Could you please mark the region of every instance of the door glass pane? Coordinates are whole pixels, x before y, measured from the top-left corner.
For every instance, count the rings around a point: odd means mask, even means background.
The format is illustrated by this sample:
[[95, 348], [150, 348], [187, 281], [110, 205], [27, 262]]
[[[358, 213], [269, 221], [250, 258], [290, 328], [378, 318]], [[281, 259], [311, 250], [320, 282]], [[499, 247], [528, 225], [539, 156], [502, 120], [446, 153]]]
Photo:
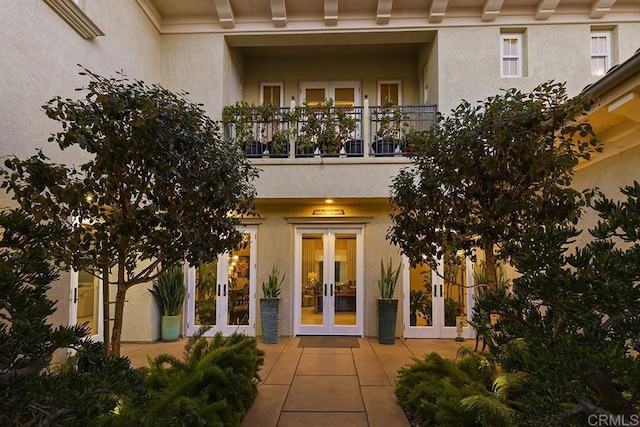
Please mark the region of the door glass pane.
[[278, 85], [263, 85], [263, 103], [266, 104], [273, 101], [279, 106], [281, 105], [280, 92], [281, 94], [281, 87]]
[[398, 105], [399, 101], [399, 85], [396, 83], [380, 83], [381, 101], [381, 105], [386, 105], [390, 104], [394, 105]]
[[196, 268], [195, 317], [195, 324], [202, 325], [216, 325], [216, 312], [217, 294], [216, 290], [217, 284], [217, 260], [211, 263], [202, 264]]
[[98, 325], [99, 283], [99, 279], [84, 271], [79, 271], [78, 276], [77, 303], [77, 324], [81, 325], [85, 324], [90, 330], [90, 335], [98, 335]]
[[307, 105], [312, 106], [321, 106], [325, 104], [326, 96], [325, 89], [321, 88], [309, 88], [305, 90], [305, 98]]
[[302, 256], [301, 260], [302, 264], [301, 269], [302, 274], [301, 299], [301, 325], [323, 325], [323, 274], [322, 270], [323, 266], [323, 239], [321, 234], [304, 234], [302, 237]]
[[409, 272], [410, 290], [410, 326], [433, 326], [433, 319], [432, 276], [431, 268], [427, 264], [422, 264], [410, 268]]
[[357, 302], [356, 297], [357, 257], [356, 234], [337, 234], [335, 240], [335, 246], [334, 263], [335, 267], [334, 288], [334, 321], [335, 325], [345, 325], [356, 326], [356, 312]]
[[227, 325], [249, 325], [250, 280], [250, 249], [252, 242], [249, 234], [245, 234], [245, 243], [244, 247], [230, 253], [228, 275], [228, 314]]
[[351, 107], [355, 105], [355, 89], [352, 87], [345, 88], [335, 88], [334, 94], [335, 98], [335, 106], [347, 107]]
[[450, 251], [445, 253], [444, 258], [444, 325], [456, 327], [456, 317], [459, 316], [466, 318], [466, 310], [467, 290], [466, 286], [465, 261], [464, 257]]

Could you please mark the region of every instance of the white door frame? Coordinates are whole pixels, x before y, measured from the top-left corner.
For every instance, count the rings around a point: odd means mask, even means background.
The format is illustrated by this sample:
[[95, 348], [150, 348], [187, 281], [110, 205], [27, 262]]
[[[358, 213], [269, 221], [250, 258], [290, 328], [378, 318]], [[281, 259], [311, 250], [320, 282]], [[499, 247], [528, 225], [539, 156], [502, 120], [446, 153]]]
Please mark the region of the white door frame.
[[355, 81], [349, 80], [345, 81], [339, 80], [334, 81], [311, 81], [301, 82], [299, 86], [299, 97], [300, 103], [306, 102], [306, 89], [312, 88], [325, 90], [325, 99], [332, 98], [335, 102], [335, 90], [337, 87], [342, 88], [350, 87], [354, 88], [354, 105], [362, 105], [361, 89], [361, 85], [360, 81]]
[[[432, 326], [410, 326], [410, 278], [409, 271], [410, 265], [407, 257], [403, 255], [403, 270], [402, 274], [403, 286], [403, 336], [406, 338], [457, 338], [457, 331], [455, 326], [445, 326], [444, 317], [444, 299], [443, 295], [444, 277], [444, 269], [442, 259], [438, 260], [438, 267], [437, 272], [432, 270], [432, 284], [431, 288], [432, 306]], [[469, 322], [472, 318], [472, 313], [474, 301], [473, 263], [467, 258], [465, 262], [466, 289], [467, 289], [465, 302], [467, 309], [466, 324], [462, 329], [462, 336], [466, 339], [471, 339], [475, 337], [475, 333], [474, 329]]]
[[[70, 270], [70, 283], [69, 306], [69, 325], [72, 326], [77, 325], [78, 304], [79, 298], [78, 292], [79, 282], [79, 272], [76, 270]], [[97, 333], [89, 336], [89, 340], [96, 342], [104, 342], [104, 329], [103, 303], [102, 280], [102, 276], [98, 277], [93, 279], [98, 281], [97, 282], [96, 290], [98, 301], [96, 324]]]
[[[229, 279], [228, 275], [230, 252], [218, 256], [217, 272], [216, 323], [203, 336], [210, 337], [221, 331], [224, 336], [228, 336], [235, 332], [255, 337], [256, 309], [256, 285], [257, 241], [257, 226], [247, 226], [238, 228], [239, 231], [250, 236], [249, 290], [248, 325], [228, 325], [228, 318]], [[187, 335], [192, 336], [202, 325], [195, 324], [195, 291], [196, 267], [189, 267], [187, 274]]]
[[[294, 336], [301, 335], [346, 335], [363, 336], [364, 308], [364, 226], [354, 226], [322, 225], [312, 226], [296, 227], [295, 231], [294, 254], [293, 318]], [[351, 233], [356, 235], [356, 325], [336, 325], [334, 319], [335, 297], [333, 297], [335, 290], [334, 278], [335, 274], [335, 262], [323, 262], [323, 276], [326, 282], [330, 279], [331, 283], [323, 284], [323, 293], [327, 295], [323, 297], [323, 325], [302, 325], [302, 286], [303, 282], [302, 273], [302, 234], [323, 234], [323, 258], [333, 260], [335, 255], [335, 234]]]

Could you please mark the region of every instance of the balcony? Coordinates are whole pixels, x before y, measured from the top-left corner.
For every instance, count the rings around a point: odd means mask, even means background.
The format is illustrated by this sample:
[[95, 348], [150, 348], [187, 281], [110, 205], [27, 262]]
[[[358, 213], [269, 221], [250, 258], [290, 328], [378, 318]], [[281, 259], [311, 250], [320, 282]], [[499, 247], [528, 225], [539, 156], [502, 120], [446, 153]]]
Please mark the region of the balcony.
[[323, 106], [296, 106], [293, 100], [290, 107], [278, 107], [272, 104], [258, 106], [240, 102], [232, 106], [224, 107], [223, 120], [225, 138], [238, 140], [243, 144], [248, 158], [299, 158], [332, 157], [341, 158], [406, 156], [412, 152], [411, 141], [412, 133], [426, 130], [435, 122], [437, 106], [431, 105], [370, 106], [366, 97], [363, 106], [335, 106], [330, 98]]

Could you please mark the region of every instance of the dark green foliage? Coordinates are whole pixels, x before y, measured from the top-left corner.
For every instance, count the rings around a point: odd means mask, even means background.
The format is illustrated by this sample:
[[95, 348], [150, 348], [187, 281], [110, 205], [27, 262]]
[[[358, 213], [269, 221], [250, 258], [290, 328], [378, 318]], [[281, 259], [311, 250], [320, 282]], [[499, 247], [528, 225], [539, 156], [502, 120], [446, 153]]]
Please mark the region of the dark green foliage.
[[640, 412], [640, 360], [637, 352], [640, 339], [640, 272], [640, 184], [623, 188], [626, 201], [615, 202], [602, 196], [592, 203], [601, 219], [596, 227], [590, 231], [593, 239], [583, 247], [568, 249], [578, 232], [573, 228], [564, 226], [531, 227], [521, 240], [505, 246], [521, 276], [514, 280], [513, 294], [509, 296], [502, 292], [486, 292], [477, 302], [474, 312], [499, 314], [500, 318], [493, 331], [490, 347], [505, 371], [524, 375], [529, 379], [527, 387], [520, 387], [514, 394], [514, 406], [518, 411], [518, 425], [587, 425], [589, 414], [608, 413], [629, 416]]
[[[142, 378], [130, 369], [128, 360], [120, 358], [102, 359], [102, 345], [81, 340], [88, 331], [80, 326], [53, 328], [46, 318], [55, 312], [55, 303], [47, 298], [46, 293], [59, 274], [47, 260], [51, 250], [55, 250], [55, 240], [66, 237], [65, 230], [54, 225], [40, 225], [30, 216], [21, 211], [0, 211], [0, 329], [0, 425], [7, 426], [28, 424], [76, 426], [96, 425], [109, 420], [110, 414], [121, 400], [133, 402], [145, 395]], [[61, 367], [49, 367], [54, 351], [68, 347], [76, 349], [78, 357]]]
[[[188, 340], [183, 360], [167, 355], [160, 355], [150, 362], [150, 368], [146, 372], [146, 382], [150, 388], [151, 398], [148, 405], [140, 411], [143, 425], [154, 426], [173, 426], [177, 425], [200, 426], [239, 426], [243, 417], [251, 406], [257, 394], [258, 369], [263, 365], [264, 352], [257, 347], [256, 339], [238, 333], [225, 338], [219, 332], [212, 340], [201, 336], [207, 328], [203, 328]], [[137, 408], [129, 408], [124, 412], [135, 413]]]
[[492, 380], [495, 375], [495, 367], [491, 361], [481, 356], [467, 356], [458, 361], [446, 360], [436, 353], [431, 353], [422, 360], [415, 359], [415, 363], [401, 369], [398, 376], [395, 393], [401, 405], [410, 416], [418, 418], [423, 426], [478, 426], [482, 425], [478, 417], [478, 412], [462, 405], [461, 401], [465, 398], [476, 396], [485, 396], [489, 399], [493, 399], [491, 391]]
[[149, 290], [153, 296], [163, 316], [175, 316], [181, 314], [184, 301], [186, 294], [186, 288], [184, 284], [184, 275], [181, 265], [175, 265], [166, 269], [165, 268], [154, 282], [152, 289]]
[[107, 268], [117, 289], [115, 298], [113, 330], [108, 347], [112, 354], [119, 354], [125, 296], [130, 287], [152, 281], [157, 275], [157, 266], [187, 261], [192, 265], [213, 260], [217, 255], [242, 244], [242, 233], [237, 229], [240, 217], [252, 213], [255, 191], [251, 181], [258, 175], [235, 142], [222, 140], [217, 122], [211, 120], [199, 106], [186, 100], [184, 93], [175, 94], [159, 86], [123, 78], [105, 78], [85, 70], [81, 74], [89, 77], [84, 98], [78, 100], [55, 98], [42, 107], [47, 116], [60, 123], [62, 129], [48, 139], [62, 150], [74, 147], [85, 151], [87, 161], [75, 167], [54, 164], [41, 152], [28, 159], [9, 158], [5, 162], [4, 181], [1, 186], [12, 192], [15, 200], [39, 222], [49, 221], [67, 229], [68, 237], [61, 241], [56, 256], [70, 266], [98, 274]]
[[387, 237], [400, 247], [413, 264], [427, 262], [435, 269], [435, 262], [448, 249], [463, 250], [473, 258], [477, 249], [484, 250], [487, 265], [487, 284], [490, 289], [496, 287], [494, 250], [498, 250], [495, 256], [501, 258], [500, 249], [504, 242], [520, 238], [522, 231], [532, 224], [576, 219], [582, 203], [580, 193], [569, 187], [575, 166], [580, 159], [588, 159], [593, 151], [598, 150], [598, 144], [589, 124], [575, 121], [589, 105], [583, 98], [568, 99], [564, 85], [550, 82], [539, 85], [530, 94], [511, 89], [473, 105], [465, 101], [453, 110], [450, 117], [439, 116], [436, 124], [426, 131], [412, 135], [413, 167], [402, 170], [393, 180], [391, 200], [393, 225]]

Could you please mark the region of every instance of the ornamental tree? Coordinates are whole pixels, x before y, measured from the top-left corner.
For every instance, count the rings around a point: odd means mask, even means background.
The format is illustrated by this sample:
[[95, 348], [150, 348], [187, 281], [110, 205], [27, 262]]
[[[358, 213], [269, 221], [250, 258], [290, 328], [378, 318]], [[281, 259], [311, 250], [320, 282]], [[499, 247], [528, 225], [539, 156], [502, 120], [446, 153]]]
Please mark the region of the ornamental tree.
[[441, 257], [446, 248], [463, 251], [474, 260], [478, 248], [485, 253], [488, 288], [496, 288], [496, 261], [507, 256], [501, 251], [504, 242], [519, 239], [521, 231], [530, 225], [551, 222], [576, 221], [581, 205], [581, 194], [570, 187], [574, 168], [580, 159], [589, 159], [592, 152], [600, 148], [589, 123], [576, 121], [590, 106], [589, 100], [579, 97], [568, 99], [564, 84], [548, 82], [538, 86], [530, 93], [509, 89], [474, 105], [464, 100], [448, 118], [438, 114], [436, 124], [429, 129], [412, 135], [412, 166], [401, 171], [393, 180], [391, 192], [392, 224], [387, 237], [401, 248], [413, 263], [428, 262], [435, 269], [435, 257]]
[[[41, 152], [26, 160], [15, 158], [7, 159], [3, 185], [21, 206], [37, 220], [65, 227], [69, 234], [63, 249], [56, 253], [57, 259], [65, 265], [101, 276], [116, 289], [112, 331], [108, 348], [111, 354], [119, 355], [126, 292], [133, 286], [151, 281], [157, 276], [160, 265], [169, 265], [186, 260], [192, 265], [213, 260], [219, 254], [241, 244], [243, 235], [236, 229], [241, 217], [252, 212], [255, 192], [252, 181], [258, 174], [236, 144], [221, 137], [218, 124], [207, 117], [201, 107], [186, 100], [186, 93], [175, 94], [161, 87], [124, 77], [106, 78], [85, 70], [79, 74], [89, 76], [84, 98], [75, 100], [56, 97], [43, 106], [46, 116], [62, 124], [62, 130], [48, 138], [63, 150], [74, 146], [87, 152], [91, 159], [77, 166], [54, 164]], [[108, 286], [104, 285], [105, 314], [110, 312]], [[108, 338], [108, 321], [105, 320], [105, 339]]]
[[579, 233], [571, 226], [529, 227], [519, 241], [507, 244], [511, 259], [521, 276], [514, 279], [511, 296], [499, 291], [486, 291], [474, 306], [474, 315], [482, 317], [484, 313], [496, 313], [500, 318], [492, 328], [489, 346], [507, 376], [519, 379], [507, 385], [508, 403], [515, 411], [517, 425], [588, 425], [599, 414], [632, 422], [640, 410], [640, 237], [640, 184], [636, 183], [623, 189], [624, 200], [616, 202], [601, 195], [591, 203], [601, 220], [590, 232], [593, 239], [585, 245], [576, 249], [572, 243]]

